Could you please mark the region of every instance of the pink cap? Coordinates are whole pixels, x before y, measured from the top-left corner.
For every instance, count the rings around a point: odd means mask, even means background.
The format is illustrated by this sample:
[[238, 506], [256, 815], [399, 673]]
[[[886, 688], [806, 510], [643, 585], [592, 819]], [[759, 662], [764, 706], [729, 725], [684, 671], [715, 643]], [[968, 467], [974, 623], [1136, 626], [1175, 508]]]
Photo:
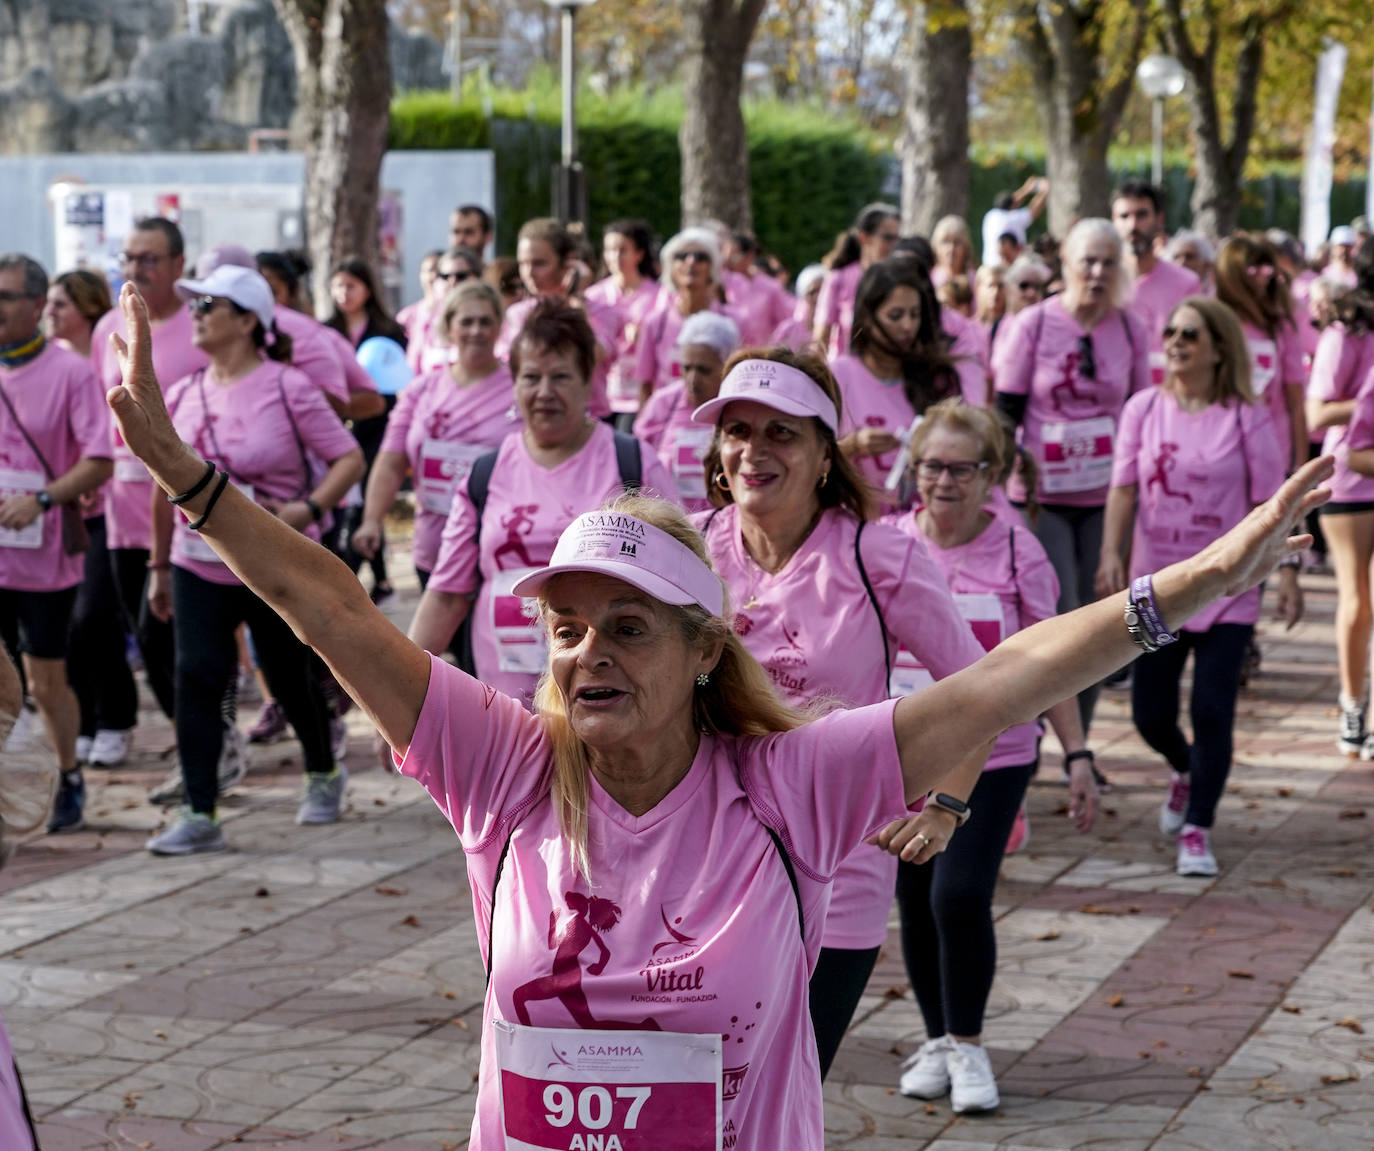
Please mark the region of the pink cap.
[[664, 603], [681, 606], [695, 603], [714, 616], [723, 615], [724, 591], [720, 578], [688, 547], [665, 531], [627, 514], [610, 509], [584, 513], [562, 532], [548, 566], [518, 581], [513, 588], [515, 595], [535, 596], [552, 577], [562, 572], [600, 573], [620, 579]]
[[717, 397], [698, 407], [692, 414], [693, 423], [715, 424], [722, 409], [730, 403], [739, 400], [757, 402], [789, 415], [818, 418], [833, 432], [837, 434], [838, 420], [835, 404], [809, 375], [796, 368], [771, 360], [749, 359], [736, 364], [723, 380]]

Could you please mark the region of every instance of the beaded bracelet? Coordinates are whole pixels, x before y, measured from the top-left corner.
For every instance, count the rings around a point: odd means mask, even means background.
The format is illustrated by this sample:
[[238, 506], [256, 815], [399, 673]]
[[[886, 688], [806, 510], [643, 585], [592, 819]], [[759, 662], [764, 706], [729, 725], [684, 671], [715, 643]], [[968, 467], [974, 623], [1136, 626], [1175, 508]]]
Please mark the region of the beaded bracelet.
[[199, 532], [207, 521], [215, 505], [229, 482], [229, 474], [222, 470], [219, 474], [219, 479], [210, 496], [206, 506], [199, 518], [192, 522], [187, 524], [187, 530], [194, 532]]
[[197, 495], [209, 484], [215, 473], [216, 468], [214, 462], [207, 462], [205, 474], [189, 489], [179, 495], [166, 497], [169, 503], [176, 506], [182, 505]]

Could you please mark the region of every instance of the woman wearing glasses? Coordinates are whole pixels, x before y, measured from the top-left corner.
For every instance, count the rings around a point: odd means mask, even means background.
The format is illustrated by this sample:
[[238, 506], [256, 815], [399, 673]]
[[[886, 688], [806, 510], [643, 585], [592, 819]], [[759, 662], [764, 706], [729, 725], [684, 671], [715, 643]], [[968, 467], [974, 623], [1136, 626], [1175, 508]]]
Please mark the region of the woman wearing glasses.
[[1008, 316], [1015, 316], [1028, 307], [1045, 301], [1049, 283], [1053, 275], [1049, 266], [1034, 253], [1023, 253], [1005, 270], [1004, 279]]
[[[1102, 547], [1103, 515], [1111, 475], [1117, 423], [1127, 397], [1149, 387], [1148, 342], [1142, 323], [1125, 308], [1129, 287], [1122, 261], [1121, 242], [1109, 220], [1089, 217], [1074, 226], [1064, 241], [1064, 292], [1021, 311], [999, 340], [994, 358], [997, 406], [1020, 431], [1021, 442], [1038, 465], [1041, 514], [1034, 528], [1053, 565], [1060, 587], [1058, 609], [1063, 614], [1091, 601]], [[1079, 695], [1084, 731], [1090, 724], [1098, 690], [1095, 685]], [[1009, 494], [1014, 501], [1022, 497], [1015, 482]]]
[[639, 384], [641, 408], [654, 391], [681, 381], [681, 364], [678, 353], [679, 337], [683, 322], [690, 316], [705, 310], [731, 314], [724, 304], [721, 286], [721, 255], [715, 231], [702, 227], [691, 227], [675, 235], [664, 245], [661, 255], [663, 289], [653, 309], [648, 312], [640, 326], [630, 373]]
[[482, 271], [481, 255], [470, 249], [459, 246], [440, 254], [433, 279], [433, 296], [420, 347], [407, 346], [407, 360], [416, 367], [417, 374], [429, 373], [436, 369], [451, 365], [460, 353], [441, 317], [444, 310], [444, 302], [454, 289], [466, 282], [480, 279]]
[[[899, 1087], [904, 1095], [934, 1099], [949, 1092], [955, 1113], [996, 1108], [999, 1092], [980, 1036], [997, 957], [991, 901], [1008, 837], [1038, 763], [1039, 725], [1029, 722], [1000, 735], [967, 802], [978, 816], [953, 837], [945, 851], [926, 864], [899, 863], [897, 889], [905, 966], [929, 1037], [905, 1064]], [[1009, 635], [1055, 615], [1059, 584], [1043, 548], [1017, 516], [997, 516], [990, 505], [995, 479], [1005, 471], [1014, 446], [995, 412], [952, 400], [932, 406], [911, 441], [920, 498], [916, 509], [896, 521], [903, 532], [921, 538], [982, 649], [989, 651]], [[1098, 803], [1091, 751], [1086, 750], [1077, 705], [1069, 698], [1046, 712], [1064, 750], [1069, 787], [1068, 815], [1080, 833], [1091, 829]]]
[[[180, 280], [177, 291], [191, 304], [194, 343], [209, 357], [209, 365], [168, 388], [167, 406], [180, 436], [226, 473], [235, 486], [296, 530], [317, 537], [319, 522], [363, 472], [362, 451], [314, 383], [290, 366], [291, 341], [276, 330], [272, 290], [255, 270], [223, 264], [202, 281]], [[310, 662], [310, 651], [270, 609], [241, 582], [159, 494], [152, 502], [154, 520], [148, 596], [155, 616], [174, 622], [176, 653], [176, 735], [187, 803], [170, 826], [148, 841], [154, 854], [180, 855], [224, 849], [225, 839], [216, 818], [217, 767], [224, 735], [219, 706], [237, 665], [236, 628], [247, 622], [268, 684], [301, 743], [307, 787], [296, 818], [299, 823], [327, 823], [338, 819], [346, 776], [332, 755], [328, 710]], [[328, 462], [328, 471], [316, 483], [310, 465], [311, 457]], [[199, 494], [214, 479], [211, 468], [196, 489]]]
[[[1096, 585], [1099, 596], [1114, 594], [1157, 565], [1193, 554], [1228, 531], [1277, 489], [1284, 479], [1285, 458], [1272, 428], [1272, 416], [1251, 388], [1251, 358], [1241, 326], [1230, 308], [1208, 297], [1192, 296], [1175, 308], [1163, 333], [1167, 367], [1166, 383], [1131, 397], [1122, 414]], [[1169, 762], [1174, 774], [1159, 816], [1160, 831], [1177, 839], [1177, 870], [1179, 875], [1214, 876], [1218, 871], [1209, 836], [1231, 764], [1235, 707], [1242, 667], [1259, 612], [1259, 589], [1219, 601], [1176, 628], [1177, 641], [1141, 657], [1133, 668], [1132, 717], [1143, 739]], [[1278, 570], [1278, 611], [1291, 628], [1301, 616], [1303, 604], [1294, 565]], [[1190, 708], [1193, 741], [1190, 745], [1178, 724], [1180, 681], [1190, 650], [1195, 658]]]
[[[900, 649], [914, 653], [937, 679], [952, 674], [983, 655], [922, 546], [887, 524], [872, 522], [875, 500], [854, 463], [840, 450], [835, 431], [844, 425], [839, 388], [819, 357], [775, 348], [762, 360], [747, 351], [734, 357], [716, 398], [696, 409], [692, 419], [715, 430], [705, 461], [713, 510], [696, 516], [714, 565], [732, 594], [735, 632], [768, 673], [779, 695], [791, 706], [825, 709], [862, 707], [889, 698], [889, 667]], [[871, 843], [852, 852], [837, 870], [818, 963], [810, 982], [810, 1011], [824, 1077], [836, 1053], [887, 935], [897, 860]], [[935, 804], [891, 829], [893, 850], [910, 859], [932, 859], [953, 835], [988, 748], [981, 746], [960, 772], [942, 784], [948, 806]]]

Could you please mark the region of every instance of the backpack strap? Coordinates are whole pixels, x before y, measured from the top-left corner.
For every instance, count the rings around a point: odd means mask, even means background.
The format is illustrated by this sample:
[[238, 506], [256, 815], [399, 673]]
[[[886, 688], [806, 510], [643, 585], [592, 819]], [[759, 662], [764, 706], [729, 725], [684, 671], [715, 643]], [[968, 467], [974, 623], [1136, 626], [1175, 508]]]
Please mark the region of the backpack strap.
[[636, 494], [642, 486], [642, 460], [640, 442], [635, 436], [618, 431], [613, 431], [615, 452], [618, 470], [622, 485], [627, 493]]
[[804, 911], [798, 882], [794, 866], [779, 834], [771, 827], [765, 824], [765, 828], [779, 855], [785, 869], [795, 900], [802, 939], [805, 940], [805, 928]]
[[857, 528], [854, 547], [857, 566], [868, 598], [872, 606], [880, 627], [880, 636], [883, 647], [884, 663], [886, 675], [884, 683], [889, 683], [891, 675], [891, 659], [887, 637], [887, 630], [881, 608], [870, 580], [863, 560], [860, 543], [866, 521], [860, 520]]

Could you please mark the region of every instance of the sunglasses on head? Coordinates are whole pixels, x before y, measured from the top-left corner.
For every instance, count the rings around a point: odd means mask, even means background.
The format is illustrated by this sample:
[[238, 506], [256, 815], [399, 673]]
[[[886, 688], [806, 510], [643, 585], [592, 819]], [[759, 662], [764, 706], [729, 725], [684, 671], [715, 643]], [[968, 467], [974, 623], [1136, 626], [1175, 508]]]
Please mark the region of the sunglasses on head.
[[1166, 341], [1178, 338], [1185, 343], [1196, 344], [1200, 339], [1200, 329], [1193, 327], [1183, 327], [1170, 324], [1163, 329], [1163, 337]]

